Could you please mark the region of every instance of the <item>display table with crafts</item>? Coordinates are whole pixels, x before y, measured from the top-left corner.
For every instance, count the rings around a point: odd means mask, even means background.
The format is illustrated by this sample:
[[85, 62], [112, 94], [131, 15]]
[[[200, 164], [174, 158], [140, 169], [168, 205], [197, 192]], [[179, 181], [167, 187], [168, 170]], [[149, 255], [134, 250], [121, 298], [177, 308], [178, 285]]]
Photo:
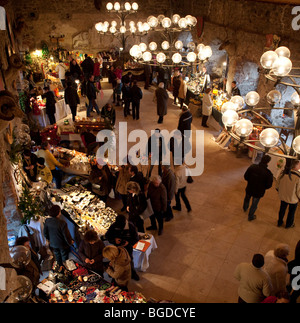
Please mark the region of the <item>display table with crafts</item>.
[[67, 260], [64, 266], [59, 266], [55, 264], [50, 272], [48, 277], [41, 281], [37, 287], [45, 295], [44, 299], [50, 303], [146, 303], [146, 299], [141, 293], [135, 292], [126, 292], [120, 289], [119, 287], [112, 284], [99, 275], [89, 270], [72, 260]]
[[[56, 111], [55, 116], [56, 122], [68, 116], [71, 112], [69, 105], [66, 104], [64, 99], [62, 99], [55, 103]], [[40, 100], [38, 100], [39, 110], [40, 108], [40, 113], [39, 115], [35, 115], [34, 117], [43, 128], [49, 125], [50, 124], [49, 119], [46, 113], [46, 107], [44, 102]]]
[[134, 245], [133, 254], [133, 259], [134, 267], [138, 270], [144, 272], [148, 269], [149, 265], [149, 257], [153, 250], [157, 249], [157, 244], [155, 239], [153, 235], [149, 234], [147, 234], [139, 233], [140, 240]]
[[62, 170], [67, 173], [76, 175], [85, 176], [85, 177], [89, 175], [91, 170], [91, 163], [90, 159], [85, 153], [79, 152], [75, 150], [71, 150], [66, 148], [60, 147], [54, 147], [53, 150], [53, 154], [62, 164], [66, 164], [69, 166], [64, 167]]

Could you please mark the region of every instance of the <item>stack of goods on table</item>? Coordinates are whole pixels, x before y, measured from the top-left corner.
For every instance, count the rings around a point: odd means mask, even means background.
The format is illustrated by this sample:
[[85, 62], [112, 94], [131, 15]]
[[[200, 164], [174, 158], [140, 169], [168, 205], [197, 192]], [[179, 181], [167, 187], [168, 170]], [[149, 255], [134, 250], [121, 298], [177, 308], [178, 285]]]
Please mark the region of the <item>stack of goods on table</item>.
[[60, 190], [51, 190], [51, 201], [54, 203], [59, 202], [64, 210], [68, 213], [73, 220], [78, 226], [80, 232], [84, 233], [88, 229], [92, 228], [97, 232], [99, 236], [104, 236], [111, 224], [114, 223], [117, 216], [117, 214], [113, 209], [106, 207], [105, 203], [92, 193], [81, 187], [72, 186], [71, 188], [64, 188]]
[[60, 147], [54, 147], [53, 149], [53, 153], [56, 158], [57, 156], [59, 160], [63, 163], [67, 162], [69, 166], [67, 167], [77, 172], [81, 172], [83, 174], [89, 174], [91, 170], [90, 160], [86, 154], [75, 150], [71, 150], [66, 148]]
[[99, 116], [96, 118], [91, 119], [83, 117], [81, 118], [78, 116], [75, 117], [74, 125], [75, 131], [76, 133], [80, 133], [80, 130], [83, 128], [93, 131], [99, 131], [105, 129], [112, 129], [112, 128], [108, 123], [104, 121], [104, 119]]
[[59, 266], [55, 262], [49, 274], [48, 278], [44, 279], [37, 287], [45, 293], [50, 303], [146, 303], [146, 299], [142, 294], [135, 292], [127, 292], [123, 291], [118, 287], [106, 281], [99, 275], [88, 270], [72, 260], [67, 260], [64, 266]]

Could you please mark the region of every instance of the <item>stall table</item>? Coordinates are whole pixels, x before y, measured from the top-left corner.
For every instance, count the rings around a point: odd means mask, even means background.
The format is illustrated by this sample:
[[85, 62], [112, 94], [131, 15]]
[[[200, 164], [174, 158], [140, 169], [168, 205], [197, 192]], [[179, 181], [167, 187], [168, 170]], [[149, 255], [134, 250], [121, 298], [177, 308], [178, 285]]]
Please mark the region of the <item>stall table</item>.
[[[140, 271], [144, 272], [148, 269], [149, 265], [149, 257], [153, 250], [157, 249], [157, 244], [155, 239], [154, 236], [149, 234], [149, 238], [140, 240], [134, 247], [133, 252], [133, 260], [134, 268], [135, 268]], [[139, 233], [140, 236], [145, 234]], [[143, 247], [144, 244], [144, 246], [143, 250], [139, 250]]]

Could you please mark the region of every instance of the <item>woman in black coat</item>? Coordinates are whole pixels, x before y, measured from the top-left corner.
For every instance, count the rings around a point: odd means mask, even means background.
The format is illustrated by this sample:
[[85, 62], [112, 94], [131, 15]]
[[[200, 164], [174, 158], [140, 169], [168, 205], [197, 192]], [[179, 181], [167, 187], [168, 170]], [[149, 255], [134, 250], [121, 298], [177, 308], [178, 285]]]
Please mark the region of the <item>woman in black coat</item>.
[[129, 221], [131, 221], [136, 227], [138, 231], [143, 233], [145, 232], [144, 225], [144, 220], [139, 216], [143, 213], [147, 207], [147, 201], [144, 193], [142, 192], [138, 183], [130, 181], [131, 182], [128, 182], [126, 187], [127, 189], [128, 194], [127, 205], [127, 210], [129, 213]]

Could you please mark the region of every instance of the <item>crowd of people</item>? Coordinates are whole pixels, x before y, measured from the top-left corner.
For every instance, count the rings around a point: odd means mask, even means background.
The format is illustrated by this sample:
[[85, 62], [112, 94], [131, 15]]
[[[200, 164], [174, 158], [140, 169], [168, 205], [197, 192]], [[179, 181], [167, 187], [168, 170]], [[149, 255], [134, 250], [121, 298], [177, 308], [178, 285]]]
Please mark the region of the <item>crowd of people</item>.
[[239, 295], [238, 300], [239, 303], [296, 303], [299, 296], [300, 296], [297, 276], [299, 271], [294, 269], [299, 266], [300, 256], [300, 240], [296, 246], [294, 256], [292, 260], [288, 262], [288, 258], [290, 251], [290, 247], [286, 244], [281, 243], [276, 246], [274, 250], [269, 250], [265, 255], [259, 254], [254, 254], [251, 263], [240, 263], [235, 269], [234, 276], [239, 283], [238, 294]]

